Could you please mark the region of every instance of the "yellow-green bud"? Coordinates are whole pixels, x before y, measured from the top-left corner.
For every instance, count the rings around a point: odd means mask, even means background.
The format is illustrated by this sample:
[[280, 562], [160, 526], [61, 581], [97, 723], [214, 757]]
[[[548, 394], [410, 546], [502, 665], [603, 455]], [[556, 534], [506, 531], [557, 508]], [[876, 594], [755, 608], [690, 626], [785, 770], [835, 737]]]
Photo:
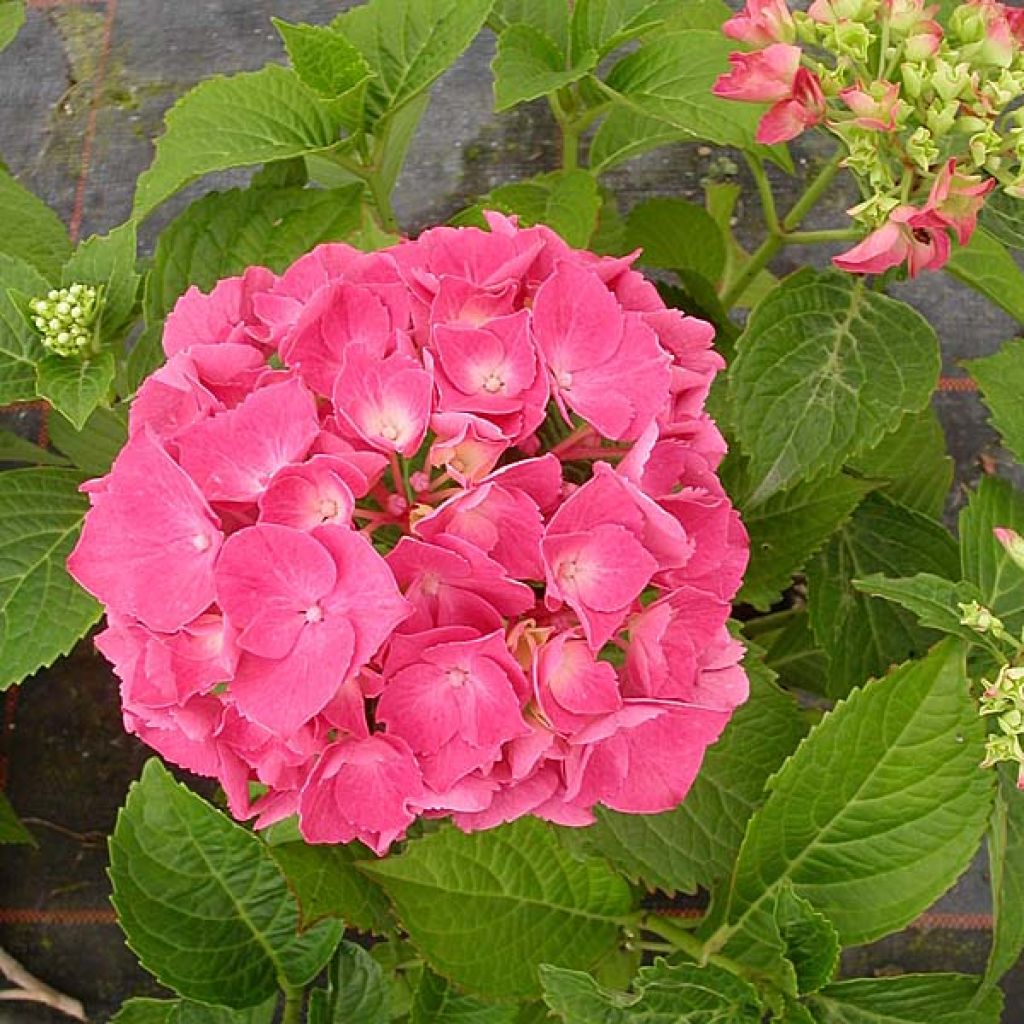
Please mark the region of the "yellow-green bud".
[[92, 344], [94, 331], [101, 303], [101, 289], [83, 284], [74, 284], [67, 288], [51, 289], [45, 297], [38, 297], [29, 301], [29, 309], [33, 315], [32, 322], [40, 334], [43, 347], [56, 354], [66, 358], [82, 354]]
[[908, 154], [918, 168], [923, 172], [927, 173], [932, 166], [939, 161], [941, 152], [928, 129], [922, 126], [916, 129], [907, 140], [906, 149]]

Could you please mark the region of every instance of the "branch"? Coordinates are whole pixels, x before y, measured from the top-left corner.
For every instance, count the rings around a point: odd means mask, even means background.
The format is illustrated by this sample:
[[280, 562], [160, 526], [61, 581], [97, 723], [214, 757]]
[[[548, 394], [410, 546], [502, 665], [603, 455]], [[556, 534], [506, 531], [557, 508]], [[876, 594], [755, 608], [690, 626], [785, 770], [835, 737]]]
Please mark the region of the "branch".
[[0, 946], [0, 973], [17, 987], [12, 989], [0, 990], [0, 1001], [26, 1001], [40, 1003], [82, 1022], [88, 1021], [81, 1002], [57, 991], [36, 978]]

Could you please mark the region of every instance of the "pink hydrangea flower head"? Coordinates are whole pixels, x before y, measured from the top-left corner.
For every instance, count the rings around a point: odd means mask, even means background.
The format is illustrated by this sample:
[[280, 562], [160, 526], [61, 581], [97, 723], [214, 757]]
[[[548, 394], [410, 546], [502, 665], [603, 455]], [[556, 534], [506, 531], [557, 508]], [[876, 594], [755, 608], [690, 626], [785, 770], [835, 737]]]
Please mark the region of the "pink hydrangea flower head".
[[[463, 830], [490, 828], [528, 813], [569, 827], [590, 824], [597, 803], [629, 810], [664, 809], [683, 796], [704, 752], [747, 691], [738, 646], [722, 624], [746, 561], [747, 537], [715, 474], [725, 443], [702, 406], [723, 359], [714, 351], [712, 325], [665, 307], [655, 287], [631, 267], [636, 255], [613, 259], [573, 249], [547, 227], [520, 228], [514, 218], [487, 214], [488, 230], [440, 228], [369, 255], [340, 244], [319, 247], [277, 277], [259, 269], [183, 298], [167, 326], [168, 363], [143, 383], [131, 413], [130, 438], [107, 476], [83, 486], [92, 504], [68, 568], [107, 607], [108, 625], [96, 642], [119, 676], [125, 727], [177, 766], [219, 779], [232, 814], [261, 828], [294, 814], [308, 842], [363, 842], [382, 855], [418, 817], [450, 816]], [[954, 200], [975, 184], [954, 179], [935, 199], [955, 221]], [[751, 3], [749, 19], [783, 17], [772, 5]]]
[[796, 28], [786, 0], [747, 0], [743, 10], [729, 19], [723, 24], [722, 29], [725, 35], [753, 47], [761, 47], [776, 43], [792, 44], [796, 37]]

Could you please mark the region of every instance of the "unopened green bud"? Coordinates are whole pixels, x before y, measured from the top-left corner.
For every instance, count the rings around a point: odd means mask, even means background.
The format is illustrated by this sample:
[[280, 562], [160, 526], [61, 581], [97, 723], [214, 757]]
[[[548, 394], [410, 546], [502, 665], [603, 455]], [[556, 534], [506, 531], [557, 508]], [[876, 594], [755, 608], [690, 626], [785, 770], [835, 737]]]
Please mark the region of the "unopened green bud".
[[972, 83], [970, 66], [966, 63], [951, 64], [941, 58], [937, 58], [931, 78], [931, 83], [937, 94], [946, 102], [959, 98], [968, 91]]
[[861, 63], [866, 62], [871, 45], [874, 37], [866, 25], [856, 21], [840, 21], [834, 25], [826, 26], [823, 34], [829, 49], [840, 55]]
[[939, 161], [941, 152], [928, 129], [922, 125], [912, 133], [906, 142], [906, 151], [917, 167], [923, 172], [927, 173], [932, 166]]
[[981, 605], [976, 600], [966, 603], [960, 603], [958, 606], [961, 612], [961, 623], [981, 633], [990, 632], [1000, 632], [1004, 630], [1002, 622], [987, 608]]
[[29, 308], [35, 315], [32, 322], [40, 334], [43, 347], [63, 357], [69, 357], [81, 354], [91, 344], [94, 325], [99, 315], [101, 292], [99, 288], [81, 284], [74, 284], [67, 288], [51, 289], [44, 298], [39, 297], [29, 300]]
[[924, 89], [923, 65], [910, 62], [906, 62], [901, 65], [901, 74], [904, 91], [911, 99], [919, 99]]
[[929, 130], [935, 138], [942, 138], [953, 128], [959, 108], [959, 104], [956, 100], [944, 103], [937, 100], [930, 105], [925, 115], [925, 121]]
[[985, 39], [987, 32], [987, 24], [984, 12], [977, 6], [964, 3], [954, 9], [949, 20], [949, 26], [952, 34], [964, 43], [976, 43]]
[[998, 169], [998, 153], [1003, 144], [1001, 137], [990, 125], [986, 125], [985, 129], [971, 136], [969, 143], [971, 156], [976, 166], [981, 167], [986, 166], [990, 163], [992, 158], [996, 158], [996, 169]]
[[995, 734], [987, 738], [985, 758], [981, 763], [981, 767], [988, 768], [1002, 762], [1015, 762], [1024, 765], [1024, 752], [1017, 737], [1004, 734]]
[[846, 211], [851, 218], [871, 228], [875, 228], [887, 220], [891, 211], [900, 204], [900, 200], [893, 196], [882, 193], [877, 193], [858, 205]]

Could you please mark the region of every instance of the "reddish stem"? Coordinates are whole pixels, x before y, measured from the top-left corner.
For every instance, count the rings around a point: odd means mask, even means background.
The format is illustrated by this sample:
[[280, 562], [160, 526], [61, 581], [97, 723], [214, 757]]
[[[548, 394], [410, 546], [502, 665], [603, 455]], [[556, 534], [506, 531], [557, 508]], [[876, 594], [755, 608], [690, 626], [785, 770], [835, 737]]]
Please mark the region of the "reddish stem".
[[561, 459], [565, 459], [565, 454], [573, 449], [579, 442], [588, 437], [594, 432], [589, 424], [585, 424], [578, 428], [551, 449], [551, 453]]

